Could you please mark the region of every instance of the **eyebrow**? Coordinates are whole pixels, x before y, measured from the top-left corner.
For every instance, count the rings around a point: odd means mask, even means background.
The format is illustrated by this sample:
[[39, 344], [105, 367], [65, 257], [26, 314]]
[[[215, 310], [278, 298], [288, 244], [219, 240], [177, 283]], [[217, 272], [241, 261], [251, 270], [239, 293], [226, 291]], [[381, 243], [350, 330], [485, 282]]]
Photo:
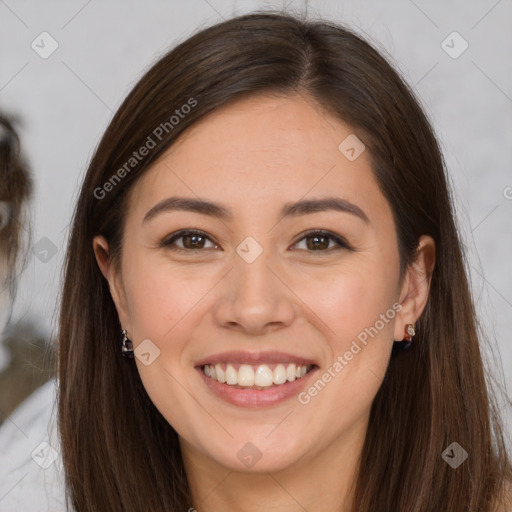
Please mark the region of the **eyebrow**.
[[[144, 217], [143, 223], [148, 221], [157, 216], [164, 213], [174, 211], [187, 211], [209, 216], [224, 220], [231, 220], [235, 217], [230, 209], [224, 205], [203, 199], [183, 197], [169, 197], [159, 202], [148, 211]], [[338, 211], [351, 214], [359, 218], [369, 225], [369, 219], [365, 212], [358, 206], [344, 199], [336, 197], [327, 197], [320, 199], [303, 200], [293, 203], [286, 203], [282, 208], [280, 214], [280, 219], [288, 217], [296, 217], [309, 214], [331, 210]]]

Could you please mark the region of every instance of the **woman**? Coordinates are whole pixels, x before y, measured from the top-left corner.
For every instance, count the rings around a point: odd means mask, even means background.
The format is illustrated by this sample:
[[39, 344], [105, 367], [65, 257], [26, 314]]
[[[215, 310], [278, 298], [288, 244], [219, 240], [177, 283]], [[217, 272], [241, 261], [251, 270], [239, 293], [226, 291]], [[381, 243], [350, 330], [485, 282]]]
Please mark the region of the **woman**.
[[256, 13], [229, 20], [197, 33], [159, 60], [132, 90], [111, 121], [90, 163], [75, 211], [66, 260], [59, 335], [59, 424], [69, 503], [76, 511], [203, 510], [478, 511], [507, 510], [505, 490], [512, 473], [491, 391], [486, 387], [475, 317], [442, 158], [433, 132], [414, 96], [390, 65], [367, 43], [348, 30], [328, 22], [303, 21], [283, 14]]

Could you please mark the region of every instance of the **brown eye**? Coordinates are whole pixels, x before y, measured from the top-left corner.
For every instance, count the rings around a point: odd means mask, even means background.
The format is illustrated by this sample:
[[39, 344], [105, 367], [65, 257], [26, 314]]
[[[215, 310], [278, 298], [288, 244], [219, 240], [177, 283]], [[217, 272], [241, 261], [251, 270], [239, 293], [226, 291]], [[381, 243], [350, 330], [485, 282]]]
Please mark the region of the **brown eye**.
[[[217, 248], [218, 246], [211, 241], [211, 239], [204, 233], [198, 230], [188, 230], [186, 231], [181, 231], [174, 234], [169, 238], [163, 241], [160, 245], [173, 250], [195, 250], [209, 248]], [[204, 247], [207, 240], [212, 243], [212, 247]], [[181, 246], [176, 244], [177, 240], [181, 240]]]
[[[351, 248], [344, 239], [332, 233], [323, 230], [321, 231], [312, 231], [305, 234], [295, 245], [296, 245], [306, 239], [305, 247], [307, 251], [312, 252], [316, 251], [321, 252], [329, 252], [332, 250], [336, 250], [341, 248], [351, 250]], [[330, 246], [331, 242], [334, 242], [335, 246]]]

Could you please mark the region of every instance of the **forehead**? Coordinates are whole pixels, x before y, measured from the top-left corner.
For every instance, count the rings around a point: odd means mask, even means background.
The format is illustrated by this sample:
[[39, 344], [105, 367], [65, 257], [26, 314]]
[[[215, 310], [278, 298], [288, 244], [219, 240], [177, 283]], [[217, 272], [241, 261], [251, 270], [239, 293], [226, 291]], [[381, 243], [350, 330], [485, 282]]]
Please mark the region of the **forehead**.
[[232, 204], [235, 211], [243, 204], [257, 204], [262, 208], [274, 204], [277, 211], [283, 203], [309, 196], [320, 197], [333, 194], [371, 209], [377, 208], [384, 199], [374, 179], [368, 152], [364, 150], [356, 160], [349, 160], [339, 149], [340, 143], [355, 135], [350, 126], [328, 114], [309, 98], [297, 96], [256, 96], [235, 101], [213, 112], [189, 128], [138, 182], [133, 193], [132, 207], [141, 210], [171, 195], [181, 195], [222, 199], [223, 203]]

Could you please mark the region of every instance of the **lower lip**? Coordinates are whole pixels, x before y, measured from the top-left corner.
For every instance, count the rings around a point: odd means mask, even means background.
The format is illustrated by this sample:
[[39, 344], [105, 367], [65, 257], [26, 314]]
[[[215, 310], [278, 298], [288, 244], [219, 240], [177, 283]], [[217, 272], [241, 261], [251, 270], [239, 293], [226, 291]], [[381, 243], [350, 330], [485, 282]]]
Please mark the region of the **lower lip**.
[[245, 390], [225, 384], [206, 376], [202, 368], [196, 368], [199, 372], [205, 383], [216, 396], [231, 404], [242, 407], [253, 408], [268, 407], [279, 403], [298, 395], [303, 388], [305, 388], [312, 375], [319, 369], [316, 367], [300, 378], [292, 382], [288, 382], [271, 388], [258, 390], [256, 389], [249, 389]]

